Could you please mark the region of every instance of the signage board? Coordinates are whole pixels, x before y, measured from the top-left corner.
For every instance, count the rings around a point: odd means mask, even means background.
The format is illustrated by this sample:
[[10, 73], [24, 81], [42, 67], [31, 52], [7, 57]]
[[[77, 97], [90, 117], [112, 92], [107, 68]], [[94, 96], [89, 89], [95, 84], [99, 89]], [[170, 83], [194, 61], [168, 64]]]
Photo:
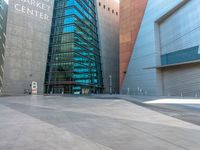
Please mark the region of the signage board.
[[37, 82], [33, 81], [31, 85], [32, 89], [32, 94], [37, 94]]

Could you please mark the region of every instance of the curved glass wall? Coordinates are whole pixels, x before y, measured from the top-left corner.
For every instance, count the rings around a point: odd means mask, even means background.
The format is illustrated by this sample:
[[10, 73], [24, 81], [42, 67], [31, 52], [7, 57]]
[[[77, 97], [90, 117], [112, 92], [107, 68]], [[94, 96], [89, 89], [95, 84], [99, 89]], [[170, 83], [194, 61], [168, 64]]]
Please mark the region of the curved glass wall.
[[76, 94], [99, 93], [102, 91], [102, 77], [100, 57], [100, 53], [97, 30], [97, 24], [96, 15], [95, 4], [94, 0], [55, 0], [54, 9], [54, 14], [52, 22], [52, 26], [49, 49], [45, 81], [45, 93], [57, 93]]

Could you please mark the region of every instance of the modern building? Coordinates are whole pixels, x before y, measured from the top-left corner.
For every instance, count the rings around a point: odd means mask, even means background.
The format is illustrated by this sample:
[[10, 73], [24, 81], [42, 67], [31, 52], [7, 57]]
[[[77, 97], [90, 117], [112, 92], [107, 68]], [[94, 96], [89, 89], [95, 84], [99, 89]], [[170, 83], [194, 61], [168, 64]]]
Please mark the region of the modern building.
[[30, 85], [32, 81], [38, 82], [38, 93], [42, 95], [44, 88], [44, 82], [48, 49], [50, 33], [53, 8], [53, 0], [36, 0], [32, 1], [22, 0], [9, 0], [7, 21], [6, 44], [5, 57], [4, 64], [3, 87], [3, 94], [10, 95], [24, 94], [26, 91], [31, 89]]
[[98, 25], [100, 41], [101, 56], [102, 68], [103, 79], [104, 87], [104, 93], [119, 93], [119, 42], [119, 1], [115, 0], [97, 0], [97, 5]]
[[122, 87], [125, 76], [126, 76], [128, 65], [130, 61], [131, 56], [133, 49], [142, 20], [144, 13], [147, 1], [148, 0], [121, 0], [120, 3], [120, 76], [120, 88]]
[[[199, 65], [200, 59], [200, 16], [199, 18], [200, 8], [199, 0], [161, 0], [157, 1], [153, 0], [128, 0], [122, 0], [121, 6], [120, 31], [120, 52], [121, 56], [120, 61], [121, 83], [121, 93], [137, 95], [156, 95], [179, 96], [200, 96], [200, 69]], [[131, 33], [126, 35], [126, 26], [129, 26], [131, 30], [135, 32], [132, 36]], [[125, 15], [127, 13], [132, 13], [134, 9], [141, 13], [135, 13], [135, 16]], [[135, 20], [135, 23], [131, 24], [128, 20]], [[128, 46], [129, 41], [133, 45]]]
[[103, 90], [103, 86], [101, 65], [99, 44], [98, 35], [97, 21], [96, 16], [96, 6], [94, 1], [81, 1], [71, 0], [67, 1], [63, 0], [55, 0], [54, 13], [51, 32], [49, 51], [48, 58], [46, 76], [45, 81], [45, 85], [46, 93], [70, 93], [74, 94], [87, 93], [99, 93]]
[[3, 84], [3, 80], [4, 66], [5, 50], [5, 45], [6, 35], [6, 31], [7, 15], [7, 8], [8, 6], [7, 1], [1, 0], [0, 1], [0, 92], [1, 94]]
[[[115, 80], [117, 79], [118, 63], [118, 38], [113, 36], [118, 36], [118, 30], [116, 13], [114, 11], [118, 10], [113, 0], [108, 3], [110, 4], [105, 7], [110, 7], [110, 11], [106, 10], [104, 13], [101, 7], [100, 9], [101, 4], [106, 5], [105, 1], [85, 1], [71, 0], [67, 1], [61, 0], [55, 0], [54, 13], [51, 34], [48, 58], [45, 82], [45, 93], [66, 93], [75, 94], [102, 93], [104, 90], [104, 83], [107, 87], [106, 91], [109, 87], [109, 82], [110, 84], [109, 75], [113, 76]], [[119, 91], [117, 85], [114, 85], [115, 91]], [[116, 61], [116, 66], [112, 65], [111, 61]], [[112, 19], [108, 22], [108, 15]], [[110, 23], [111, 27], [104, 27]], [[114, 56], [111, 56], [111, 52], [115, 52]], [[108, 41], [113, 44], [109, 45]], [[114, 21], [112, 24], [110, 21]], [[108, 39], [113, 37], [113, 39]], [[102, 67], [102, 63], [104, 64]], [[102, 74], [104, 75], [102, 78]]]
[[[111, 0], [110, 2], [102, 1], [102, 5], [106, 5], [106, 11], [99, 4], [100, 1], [94, 0], [86, 0], [82, 1], [78, 0], [36, 0], [32, 1], [22, 0], [9, 0], [7, 20], [7, 33], [5, 47], [4, 72], [3, 75], [3, 94], [10, 95], [24, 94], [31, 90], [31, 82], [37, 83], [37, 88], [38, 94], [49, 93], [57, 93], [55, 94], [68, 93], [73, 94], [100, 93], [112, 91], [113, 92], [118, 92], [118, 66], [118, 33], [118, 22], [119, 12], [118, 8], [119, 3], [113, 2], [116, 0]], [[104, 17], [108, 17], [109, 15], [111, 19], [104, 19]], [[115, 52], [115, 53], [111, 58], [111, 52]], [[113, 27], [107, 27], [107, 25], [111, 25]]]

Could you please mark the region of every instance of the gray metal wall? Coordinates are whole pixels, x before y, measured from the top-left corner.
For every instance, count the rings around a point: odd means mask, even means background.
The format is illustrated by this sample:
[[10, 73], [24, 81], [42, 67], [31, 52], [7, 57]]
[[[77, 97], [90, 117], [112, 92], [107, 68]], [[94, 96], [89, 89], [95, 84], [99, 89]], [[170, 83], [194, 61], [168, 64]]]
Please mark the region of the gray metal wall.
[[180, 65], [176, 67], [169, 67], [161, 69], [162, 68], [161, 61], [161, 55], [186, 49], [200, 45], [200, 16], [199, 18], [200, 9], [199, 0], [159, 0], [157, 1], [153, 0], [149, 0], [146, 8], [144, 16], [137, 39], [136, 41], [128, 68], [123, 87], [120, 91], [125, 94], [148, 95], [174, 95], [181, 96], [181, 92], [183, 96], [194, 96], [199, 91], [200, 85], [200, 80], [199, 76], [200, 72], [199, 66], [200, 64], [196, 63], [197, 64], [192, 63], [187, 65]]
[[190, 64], [173, 67], [163, 69], [163, 81], [164, 95], [171, 96], [192, 96], [190, 97], [200, 96], [200, 64], [198, 63], [194, 64]]
[[[109, 77], [111, 74], [112, 86], [112, 92], [114, 93], [118, 93], [119, 91], [119, 3], [115, 0], [98, 0], [96, 1], [97, 5], [98, 23], [98, 25], [100, 42], [101, 56], [102, 65], [103, 81], [105, 89], [104, 91], [105, 93], [109, 93], [110, 80]], [[111, 11], [114, 10], [114, 13]], [[99, 5], [100, 2], [100, 7]], [[105, 9], [104, 7], [105, 4]]]
[[[184, 52], [184, 49], [200, 45], [200, 4], [199, 0], [192, 0], [187, 3], [171, 15], [168, 18], [161, 22], [160, 27], [160, 35], [161, 53], [164, 54], [175, 52], [179, 50]], [[195, 64], [182, 65], [175, 67], [169, 67], [162, 70], [163, 74], [163, 79], [164, 95], [195, 96], [200, 96], [200, 62]], [[200, 54], [197, 50], [193, 52], [190, 48], [184, 56], [183, 54], [183, 60], [194, 55], [199, 58]]]
[[31, 81], [38, 81], [38, 91], [41, 95], [43, 92], [44, 81], [48, 48], [50, 31], [52, 14], [53, 6], [53, 0], [39, 0], [38, 2], [45, 4], [43, 5], [38, 5], [31, 3], [26, 2], [28, 1], [16, 0], [9, 0], [8, 12], [7, 33], [6, 47], [5, 56], [5, 66], [3, 82], [3, 90], [4, 94], [14, 95], [19, 94], [23, 94], [25, 89], [30, 89], [30, 85]]
[[[155, 22], [181, 2], [183, 1], [181, 0], [148, 0], [145, 12], [136, 41], [134, 47], [130, 62], [127, 71], [121, 91], [121, 93], [126, 94], [135, 94], [139, 95], [144, 93], [147, 95], [162, 95], [162, 79], [161, 72], [155, 68], [152, 67], [154, 67], [158, 65], [160, 65], [160, 56], [159, 41], [157, 41], [157, 37], [159, 36], [156, 26]], [[145, 69], [147, 68], [151, 68], [153, 69]]]
[[200, 45], [200, 1], [198, 0], [193, 0], [188, 2], [183, 6], [161, 22], [159, 28], [160, 32], [160, 36], [161, 54], [164, 54], [187, 48], [192, 47], [199, 45]]

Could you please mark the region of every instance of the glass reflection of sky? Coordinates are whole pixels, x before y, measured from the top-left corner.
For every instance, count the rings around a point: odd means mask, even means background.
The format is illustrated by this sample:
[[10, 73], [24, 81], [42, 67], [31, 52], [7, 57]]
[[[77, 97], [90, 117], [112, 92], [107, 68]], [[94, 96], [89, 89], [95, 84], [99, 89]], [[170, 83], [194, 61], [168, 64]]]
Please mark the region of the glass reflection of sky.
[[9, 0], [4, 0], [8, 5]]

